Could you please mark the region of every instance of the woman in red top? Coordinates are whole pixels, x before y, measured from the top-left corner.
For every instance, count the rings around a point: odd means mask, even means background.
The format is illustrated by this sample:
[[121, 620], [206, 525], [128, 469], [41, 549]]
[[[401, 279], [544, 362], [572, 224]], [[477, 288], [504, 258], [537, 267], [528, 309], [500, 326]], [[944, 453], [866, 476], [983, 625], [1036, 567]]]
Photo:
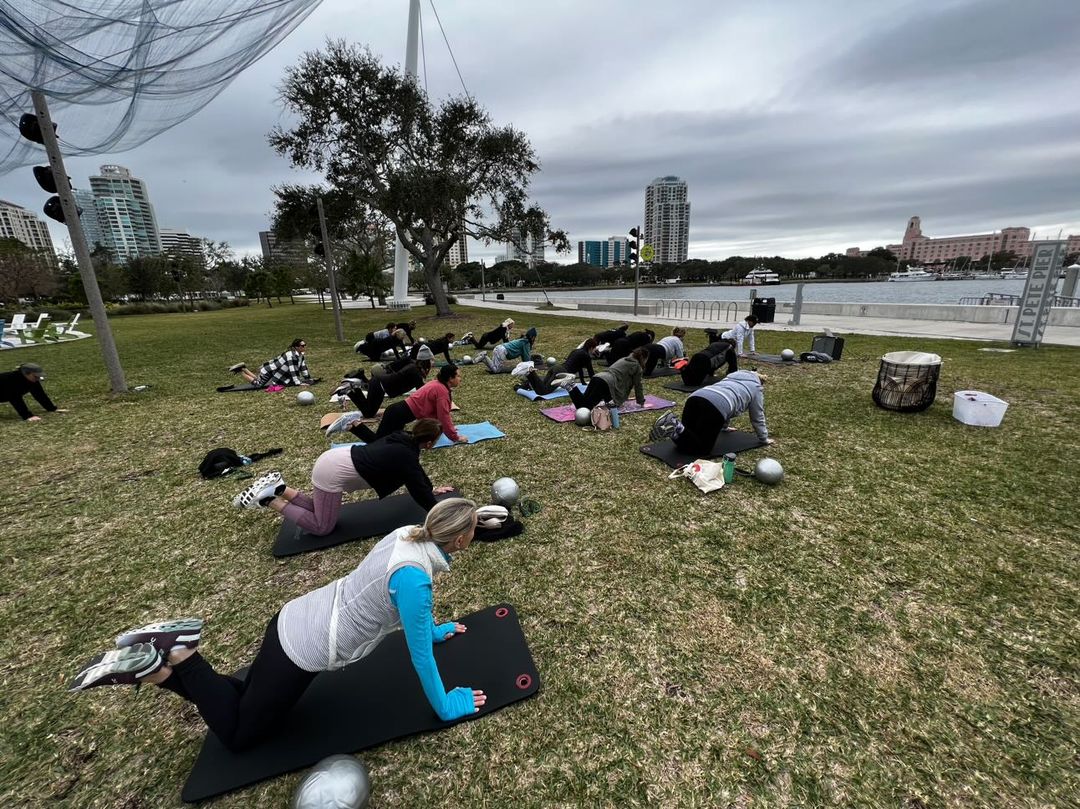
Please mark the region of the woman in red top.
[[436, 379], [425, 384], [408, 397], [387, 407], [377, 430], [373, 432], [367, 425], [357, 422], [349, 427], [349, 431], [365, 442], [370, 442], [401, 429], [415, 420], [422, 418], [436, 419], [440, 423], [444, 435], [458, 443], [467, 443], [468, 439], [457, 432], [451, 417], [452, 389], [461, 384], [462, 378], [457, 365], [449, 364], [440, 369]]

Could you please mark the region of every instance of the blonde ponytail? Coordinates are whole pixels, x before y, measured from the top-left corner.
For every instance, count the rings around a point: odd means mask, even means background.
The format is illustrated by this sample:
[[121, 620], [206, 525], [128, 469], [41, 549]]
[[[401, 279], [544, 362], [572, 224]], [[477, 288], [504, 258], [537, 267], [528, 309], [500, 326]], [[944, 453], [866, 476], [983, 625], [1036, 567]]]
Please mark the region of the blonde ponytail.
[[441, 545], [448, 543], [457, 537], [469, 532], [476, 526], [476, 502], [463, 498], [450, 498], [439, 501], [429, 512], [423, 525], [413, 527], [407, 536], [407, 540], [417, 542], [429, 541]]

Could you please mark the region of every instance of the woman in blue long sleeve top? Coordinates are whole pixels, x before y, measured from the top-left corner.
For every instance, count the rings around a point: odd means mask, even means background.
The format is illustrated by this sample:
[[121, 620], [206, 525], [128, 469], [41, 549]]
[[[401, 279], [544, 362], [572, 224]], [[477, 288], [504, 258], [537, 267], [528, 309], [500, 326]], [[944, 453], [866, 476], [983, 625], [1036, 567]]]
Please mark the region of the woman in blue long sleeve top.
[[75, 678], [70, 690], [82, 690], [101, 685], [154, 683], [194, 703], [208, 726], [229, 750], [246, 750], [273, 733], [319, 672], [341, 668], [366, 656], [392, 631], [403, 629], [413, 665], [426, 698], [442, 721], [452, 721], [477, 711], [487, 702], [484, 692], [466, 686], [448, 687], [442, 680], [431, 647], [467, 630], [461, 623], [435, 623], [432, 613], [432, 581], [436, 573], [450, 570], [450, 554], [468, 548], [477, 523], [476, 504], [460, 497], [439, 502], [431, 509], [423, 526], [409, 526], [395, 530], [378, 543], [356, 569], [346, 576], [287, 603], [269, 622], [260, 648], [244, 682], [216, 672], [197, 650], [203, 621], [191, 618], [162, 622], [126, 632], [116, 639], [117, 648], [92, 659]]

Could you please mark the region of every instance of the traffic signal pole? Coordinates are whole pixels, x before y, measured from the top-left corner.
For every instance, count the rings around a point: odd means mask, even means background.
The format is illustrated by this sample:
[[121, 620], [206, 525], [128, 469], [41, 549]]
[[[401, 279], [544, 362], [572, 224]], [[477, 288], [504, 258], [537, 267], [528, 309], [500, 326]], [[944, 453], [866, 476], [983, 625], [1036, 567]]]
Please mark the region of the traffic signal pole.
[[31, 96], [46, 151], [75, 255], [102, 356], [110, 379], [111, 388], [114, 393], [125, 393], [128, 389], [91, 260], [90, 253], [56, 135], [44, 94], [36, 90], [31, 92]]

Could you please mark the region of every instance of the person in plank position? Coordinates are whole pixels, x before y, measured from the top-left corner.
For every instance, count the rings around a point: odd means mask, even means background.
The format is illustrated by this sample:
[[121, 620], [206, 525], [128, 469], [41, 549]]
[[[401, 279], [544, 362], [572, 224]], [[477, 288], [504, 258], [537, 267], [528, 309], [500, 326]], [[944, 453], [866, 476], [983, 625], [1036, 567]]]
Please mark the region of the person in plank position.
[[324, 536], [332, 532], [336, 526], [344, 493], [372, 489], [381, 500], [403, 486], [418, 504], [428, 511], [436, 502], [435, 495], [451, 491], [451, 486], [434, 487], [420, 463], [420, 450], [431, 448], [443, 431], [435, 419], [419, 419], [410, 433], [403, 430], [391, 433], [369, 444], [329, 449], [320, 455], [311, 471], [312, 492], [308, 494], [286, 486], [280, 473], [275, 471], [262, 476], [234, 498], [233, 505], [239, 508], [268, 507], [312, 535]]
[[477, 525], [476, 504], [461, 497], [441, 501], [429, 511], [424, 524], [399, 528], [383, 538], [350, 574], [286, 603], [269, 621], [260, 647], [244, 680], [218, 673], [199, 651], [203, 622], [199, 619], [166, 620], [126, 632], [116, 638], [116, 648], [94, 657], [77, 674], [68, 690], [79, 691], [98, 686], [150, 683], [172, 692], [194, 704], [208, 727], [230, 751], [250, 749], [274, 734], [319, 672], [336, 670], [365, 658], [391, 632], [402, 627], [413, 665], [427, 700], [440, 719], [450, 722], [476, 712], [486, 703], [486, 694], [465, 684], [444, 684], [431, 648], [466, 631], [467, 626], [456, 622], [436, 623], [433, 614], [432, 585], [436, 574], [450, 570], [451, 555], [469, 548]]
[[66, 413], [67, 409], [58, 409], [45, 392], [41, 384], [44, 377], [42, 366], [33, 363], [23, 363], [14, 370], [0, 374], [0, 401], [10, 402], [22, 420], [29, 422], [37, 422], [41, 420], [40, 416], [33, 415], [22, 398], [29, 393], [46, 412]]
[[617, 361], [608, 368], [595, 374], [584, 392], [580, 391], [575, 387], [568, 389], [575, 408], [585, 407], [591, 409], [602, 402], [614, 402], [615, 406], [620, 406], [628, 399], [632, 386], [637, 404], [644, 406], [646, 401], [642, 386], [642, 374], [648, 355], [644, 348], [637, 348], [632, 354]]
[[463, 335], [462, 343], [472, 345], [478, 349], [482, 349], [489, 345], [494, 346], [501, 342], [509, 342], [511, 338], [511, 334], [515, 321], [510, 318], [506, 318], [500, 325], [485, 333], [478, 340], [473, 337], [473, 332], [468, 332]]
[[403, 357], [406, 353], [404, 342], [407, 333], [401, 329], [395, 329], [384, 336], [380, 336], [382, 332], [374, 333], [364, 340], [357, 343], [354, 347], [356, 352], [364, 354], [370, 361], [378, 361], [386, 351], [392, 351], [395, 357]]
[[716, 330], [710, 329], [704, 330], [711, 343], [720, 340], [727, 340], [731, 342], [738, 356], [746, 356], [743, 350], [744, 341], [749, 344], [749, 354], [755, 354], [756, 350], [754, 328], [758, 323], [757, 317], [750, 315], [743, 320], [739, 322], [735, 327], [718, 335]]
[[257, 387], [279, 386], [306, 386], [313, 383], [306, 361], [306, 340], [296, 337], [285, 352], [263, 364], [257, 375], [249, 370], [244, 362], [229, 367], [230, 372], [240, 374], [251, 384]]
[[679, 450], [701, 457], [709, 457], [721, 432], [734, 429], [729, 426], [732, 419], [745, 412], [749, 412], [751, 422], [760, 441], [766, 445], [775, 442], [770, 438], [765, 418], [764, 394], [763, 386], [768, 377], [752, 371], [736, 371], [715, 383], [691, 393], [683, 408], [681, 419], [672, 412], [666, 413], [657, 419], [650, 431], [650, 439], [656, 441], [670, 437]]
[[409, 356], [415, 360], [421, 348], [425, 346], [435, 355], [442, 353], [447, 363], [452, 363], [453, 360], [449, 352], [455, 346], [454, 339], [455, 335], [451, 332], [447, 332], [442, 337], [427, 341], [423, 343], [417, 342], [412, 345], [409, 351]]
[[666, 367], [670, 362], [685, 357], [685, 350], [682, 340], [687, 331], [681, 327], [675, 327], [670, 336], [664, 337], [658, 341], [644, 346], [649, 353], [649, 359], [645, 367], [644, 376], [650, 377], [657, 366]]

